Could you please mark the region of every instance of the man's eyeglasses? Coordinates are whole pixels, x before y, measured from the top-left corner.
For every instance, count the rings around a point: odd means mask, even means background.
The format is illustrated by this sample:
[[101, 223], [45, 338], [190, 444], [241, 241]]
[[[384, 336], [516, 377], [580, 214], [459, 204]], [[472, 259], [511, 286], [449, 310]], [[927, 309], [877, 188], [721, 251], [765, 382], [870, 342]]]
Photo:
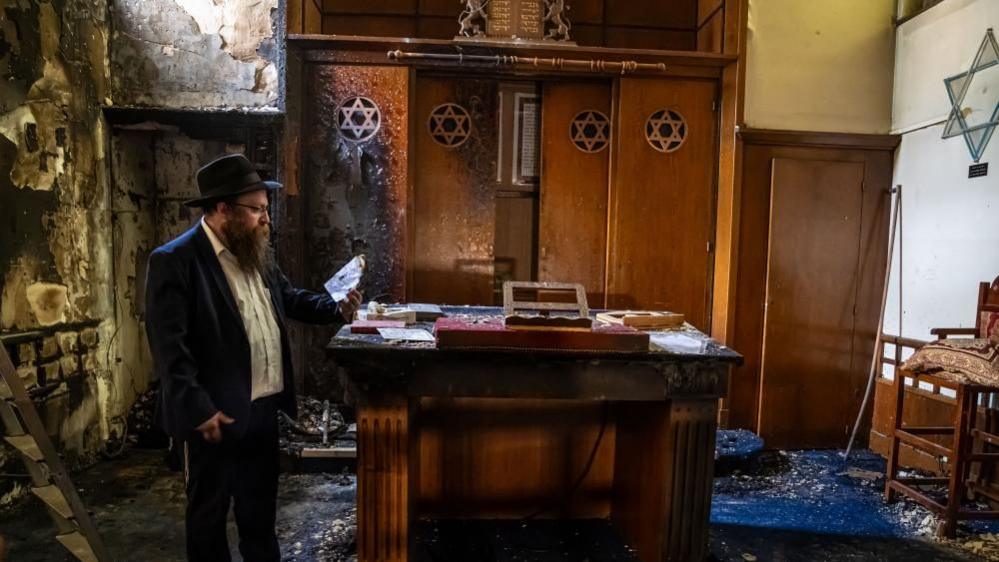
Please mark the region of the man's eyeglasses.
[[260, 216], [267, 214], [269, 215], [269, 205], [256, 206], [237, 203], [231, 203], [231, 206], [243, 207], [251, 210], [255, 215]]

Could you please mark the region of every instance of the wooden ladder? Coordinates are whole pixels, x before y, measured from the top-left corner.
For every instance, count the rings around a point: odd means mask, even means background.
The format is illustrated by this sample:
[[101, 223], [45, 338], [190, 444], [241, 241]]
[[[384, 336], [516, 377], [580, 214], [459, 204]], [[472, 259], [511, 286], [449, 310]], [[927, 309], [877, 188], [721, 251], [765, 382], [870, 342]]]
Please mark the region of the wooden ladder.
[[72, 555], [83, 562], [112, 562], [110, 557], [40, 419], [37, 411], [15, 369], [5, 348], [0, 344], [0, 381], [6, 384], [7, 390], [0, 384], [0, 418], [5, 428], [4, 440], [18, 450], [33, 482], [32, 491], [45, 505], [58, 530], [56, 538]]

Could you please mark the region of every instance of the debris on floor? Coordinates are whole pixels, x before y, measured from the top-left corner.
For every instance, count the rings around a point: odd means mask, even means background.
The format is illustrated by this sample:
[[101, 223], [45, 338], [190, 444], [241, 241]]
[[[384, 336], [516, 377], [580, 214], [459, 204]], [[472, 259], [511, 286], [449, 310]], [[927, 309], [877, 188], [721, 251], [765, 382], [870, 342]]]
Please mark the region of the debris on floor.
[[[711, 560], [722, 562], [784, 561], [905, 561], [964, 562], [999, 559], [999, 522], [962, 522], [957, 540], [941, 542], [933, 537], [937, 522], [928, 511], [905, 498], [884, 506], [882, 498], [884, 460], [868, 451], [860, 451], [846, 465], [837, 451], [770, 451], [761, 453], [753, 463], [715, 480], [710, 531]], [[163, 466], [163, 451], [131, 448], [118, 460], [106, 460], [73, 476], [116, 560], [185, 561], [183, 519], [185, 499], [182, 477]], [[462, 549], [491, 548], [496, 560], [536, 560], [565, 562], [627, 560], [606, 521], [576, 522], [566, 526], [551, 520], [533, 520], [523, 527], [520, 522], [490, 524], [438, 521], [422, 522], [417, 530], [429, 546], [418, 560], [453, 560], [437, 556], [451, 551], [450, 541], [463, 540]], [[356, 562], [356, 476], [338, 471], [334, 473], [281, 474], [279, 487], [278, 532], [284, 562]], [[12, 508], [0, 509], [0, 525], [9, 547], [8, 560], [42, 562], [66, 558], [54, 537], [54, 529], [39, 501], [25, 501]], [[234, 554], [238, 536], [233, 522], [229, 522], [229, 538]], [[494, 559], [472, 557], [459, 560], [489, 561]]]
[[999, 533], [999, 522], [961, 522], [958, 541], [943, 541], [935, 538], [937, 520], [928, 510], [903, 497], [888, 505], [883, 503], [885, 460], [871, 451], [857, 451], [847, 464], [836, 450], [823, 451], [766, 451], [746, 470], [735, 469], [730, 475], [715, 479], [711, 518], [712, 552], [718, 560], [738, 562], [747, 554], [762, 560], [921, 560], [948, 561], [981, 560], [993, 543], [981, 533]]
[[279, 446], [284, 453], [296, 457], [300, 457], [304, 448], [353, 448], [356, 444], [356, 425], [346, 422], [337, 405], [310, 397], [298, 396], [298, 420], [294, 421], [282, 413], [279, 417], [280, 433]]
[[960, 536], [952, 541], [946, 541], [953, 544], [957, 547], [970, 552], [988, 560], [999, 560], [999, 534], [990, 532], [985, 533], [975, 534], [962, 537]]
[[738, 429], [734, 430], [721, 429], [717, 431], [715, 453], [715, 467], [714, 474], [718, 476], [727, 475], [738, 469], [743, 471], [752, 469], [753, 464], [763, 452], [764, 442], [757, 434], [747, 430]]

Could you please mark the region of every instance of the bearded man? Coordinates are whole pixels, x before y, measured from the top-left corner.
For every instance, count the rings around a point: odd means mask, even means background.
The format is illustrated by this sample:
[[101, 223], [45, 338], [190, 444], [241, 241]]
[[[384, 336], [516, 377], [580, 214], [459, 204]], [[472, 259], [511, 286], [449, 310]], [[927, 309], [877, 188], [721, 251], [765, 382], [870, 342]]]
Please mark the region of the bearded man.
[[146, 330], [161, 388], [156, 418], [167, 433], [184, 444], [187, 481], [186, 544], [189, 561], [230, 561], [225, 528], [231, 499], [239, 535], [239, 549], [245, 561], [280, 561], [280, 553], [275, 530], [276, 496], [279, 469], [277, 411], [281, 409], [295, 419], [297, 411], [285, 318], [312, 323], [348, 322], [362, 300], [355, 290], [339, 304], [327, 295], [294, 288], [272, 260], [268, 192], [281, 187], [277, 182], [262, 181], [251, 163], [242, 155], [227, 155], [215, 160], [198, 170], [197, 181], [201, 196], [184, 204], [205, 210], [200, 223], [150, 254], [146, 285]]

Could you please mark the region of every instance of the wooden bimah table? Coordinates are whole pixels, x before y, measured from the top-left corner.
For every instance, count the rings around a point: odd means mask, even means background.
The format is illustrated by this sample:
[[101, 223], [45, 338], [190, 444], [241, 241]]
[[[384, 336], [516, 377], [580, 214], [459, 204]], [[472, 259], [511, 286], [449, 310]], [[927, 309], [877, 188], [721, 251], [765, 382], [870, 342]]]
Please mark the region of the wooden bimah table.
[[[609, 521], [642, 562], [702, 560], [706, 557], [718, 402], [726, 391], [730, 365], [741, 362], [741, 356], [687, 325], [681, 332], [683, 346], [651, 345], [649, 350], [622, 352], [511, 348], [438, 349], [434, 343], [389, 342], [374, 334], [353, 334], [347, 325], [330, 341], [328, 352], [357, 408], [358, 452], [357, 548], [360, 562], [414, 560], [414, 525], [423, 521], [461, 519], [601, 519]], [[443, 307], [447, 316], [477, 319], [502, 315], [502, 309], [487, 307]]]

